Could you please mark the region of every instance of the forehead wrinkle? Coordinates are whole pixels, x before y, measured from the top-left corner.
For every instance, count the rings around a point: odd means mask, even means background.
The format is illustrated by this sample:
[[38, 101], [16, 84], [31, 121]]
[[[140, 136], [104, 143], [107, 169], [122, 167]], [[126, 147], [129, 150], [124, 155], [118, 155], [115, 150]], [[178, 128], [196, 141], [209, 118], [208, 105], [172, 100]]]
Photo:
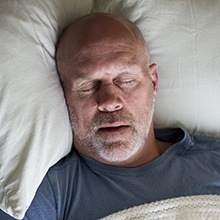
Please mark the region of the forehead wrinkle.
[[82, 80], [100, 80], [103, 78], [105, 78], [113, 79], [117, 77], [121, 74], [129, 74], [141, 72], [141, 70], [140, 66], [136, 63], [128, 63], [130, 64], [120, 65], [110, 64], [110, 65], [106, 67], [106, 65], [100, 65], [95, 68], [94, 69], [93, 65], [87, 65], [84, 67], [74, 71], [72, 79], [73, 81], [75, 80], [79, 81]]
[[111, 63], [112, 61], [116, 61], [117, 64], [117, 59], [120, 60], [125, 60], [126, 64], [130, 63], [127, 61], [132, 60], [132, 62], [136, 61], [136, 63], [138, 63], [137, 52], [138, 48], [134, 49], [137, 47], [129, 44], [121, 43], [114, 44], [109, 45], [105, 43], [98, 43], [96, 44], [92, 44], [88, 47], [84, 47], [80, 50], [76, 52], [75, 52], [68, 58], [70, 63], [72, 67], [77, 68], [81, 68], [79, 67], [84, 66], [88, 63], [92, 65], [105, 64]]
[[119, 72], [123, 70], [127, 70], [127, 71], [135, 66], [139, 66], [137, 61], [136, 63], [135, 60], [135, 59], [128, 60], [124, 60], [123, 64], [121, 61], [121, 59], [119, 60], [114, 56], [112, 57], [107, 58], [109, 59], [104, 59], [97, 61], [96, 59], [94, 60], [89, 58], [87, 59], [83, 59], [83, 61], [79, 61], [75, 62], [74, 67], [73, 67], [71, 72], [75, 75], [79, 75], [80, 74], [85, 75], [89, 73], [93, 73], [104, 72], [108, 73], [113, 72]]

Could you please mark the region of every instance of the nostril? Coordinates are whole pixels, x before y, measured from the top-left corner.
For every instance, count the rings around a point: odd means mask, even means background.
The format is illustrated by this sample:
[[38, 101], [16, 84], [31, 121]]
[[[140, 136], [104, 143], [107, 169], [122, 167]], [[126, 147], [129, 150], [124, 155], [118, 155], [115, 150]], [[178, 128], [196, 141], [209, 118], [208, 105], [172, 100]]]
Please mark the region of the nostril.
[[115, 102], [110, 101], [112, 102], [108, 101], [109, 102], [105, 101], [107, 102], [101, 103], [99, 104], [98, 107], [99, 110], [105, 112], [110, 112], [117, 111], [121, 109], [122, 109], [123, 106], [121, 101], [113, 101]]
[[122, 106], [118, 104], [118, 106], [117, 104], [114, 108], [117, 110], [121, 109]]

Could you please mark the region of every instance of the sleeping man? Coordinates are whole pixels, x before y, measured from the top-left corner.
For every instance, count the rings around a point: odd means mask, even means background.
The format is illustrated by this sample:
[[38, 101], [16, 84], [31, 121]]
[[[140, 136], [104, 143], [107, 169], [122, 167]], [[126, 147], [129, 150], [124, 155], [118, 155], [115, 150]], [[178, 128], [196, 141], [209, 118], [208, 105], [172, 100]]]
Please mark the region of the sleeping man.
[[26, 214], [25, 219], [36, 220], [42, 219], [48, 220], [97, 219], [130, 207], [161, 200], [183, 196], [210, 194], [220, 194], [220, 140], [201, 137], [191, 136], [184, 130], [179, 128], [167, 129], [154, 129], [153, 122], [154, 105], [158, 88], [158, 70], [156, 65], [150, 63], [146, 44], [139, 29], [131, 22], [119, 16], [108, 14], [97, 13], [88, 15], [77, 20], [68, 26], [62, 35], [57, 47], [56, 60], [68, 107], [72, 126], [74, 140], [72, 152], [50, 169], [39, 188], [33, 201]]

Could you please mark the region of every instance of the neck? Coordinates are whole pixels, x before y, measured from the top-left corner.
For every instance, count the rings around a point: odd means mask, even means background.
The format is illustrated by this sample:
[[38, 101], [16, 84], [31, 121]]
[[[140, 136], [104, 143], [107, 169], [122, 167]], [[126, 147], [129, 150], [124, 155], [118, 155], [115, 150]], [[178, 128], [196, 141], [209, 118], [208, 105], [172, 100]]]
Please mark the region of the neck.
[[155, 136], [153, 124], [152, 124], [149, 131], [148, 137], [142, 149], [138, 153], [136, 157], [133, 161], [132, 163], [127, 163], [127, 165], [124, 164], [124, 167], [138, 167], [149, 163], [153, 161], [163, 154], [172, 144], [172, 143], [160, 141], [155, 138]]

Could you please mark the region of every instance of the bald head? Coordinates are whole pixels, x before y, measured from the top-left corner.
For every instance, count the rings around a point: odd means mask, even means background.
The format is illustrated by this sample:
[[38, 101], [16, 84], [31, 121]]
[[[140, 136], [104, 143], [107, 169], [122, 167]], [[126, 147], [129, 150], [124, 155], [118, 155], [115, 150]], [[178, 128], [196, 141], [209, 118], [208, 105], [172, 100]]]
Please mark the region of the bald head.
[[[61, 37], [57, 47], [57, 52], [56, 56], [57, 64], [60, 74], [62, 75], [70, 71], [71, 66], [80, 65], [84, 65], [81, 61], [85, 62], [86, 60], [85, 55], [88, 59], [92, 56], [94, 57], [101, 54], [106, 54], [107, 50], [110, 53], [115, 50], [118, 45], [124, 46], [122, 44], [129, 45], [134, 50], [142, 54], [143, 61], [147, 66], [148, 62], [148, 55], [147, 50], [144, 39], [140, 31], [133, 23], [126, 19], [117, 15], [101, 13], [97, 13], [93, 14], [90, 14], [76, 20], [66, 28]], [[103, 60], [105, 58], [111, 59], [111, 56], [104, 56]], [[99, 55], [99, 61], [101, 61]]]

